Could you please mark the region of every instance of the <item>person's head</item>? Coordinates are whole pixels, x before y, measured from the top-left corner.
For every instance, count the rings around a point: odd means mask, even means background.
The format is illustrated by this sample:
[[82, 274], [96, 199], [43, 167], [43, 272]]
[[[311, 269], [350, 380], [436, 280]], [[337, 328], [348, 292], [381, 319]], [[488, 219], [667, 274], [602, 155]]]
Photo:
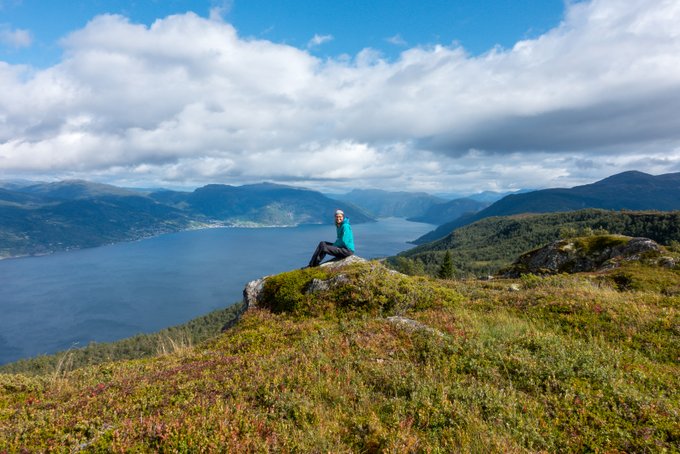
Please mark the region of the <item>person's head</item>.
[[340, 225], [343, 222], [344, 218], [344, 212], [341, 210], [339, 209], [335, 211], [335, 221], [336, 225]]

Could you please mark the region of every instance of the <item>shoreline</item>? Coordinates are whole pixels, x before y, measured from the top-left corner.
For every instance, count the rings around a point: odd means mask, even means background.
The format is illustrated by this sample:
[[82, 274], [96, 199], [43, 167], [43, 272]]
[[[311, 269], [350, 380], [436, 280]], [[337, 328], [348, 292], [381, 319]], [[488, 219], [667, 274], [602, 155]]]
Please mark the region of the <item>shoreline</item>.
[[[264, 224], [251, 221], [244, 221], [228, 222], [224, 221], [202, 222], [191, 221], [187, 227], [181, 229], [164, 231], [164, 232], [138, 236], [111, 242], [102, 243], [97, 245], [77, 247], [77, 246], [60, 249], [55, 249], [48, 252], [30, 253], [24, 253], [16, 255], [0, 255], [0, 261], [29, 258], [37, 258], [52, 255], [57, 253], [75, 251], [117, 244], [129, 242], [135, 242], [157, 237], [168, 234], [209, 229], [228, 228], [245, 228], [249, 229], [270, 228], [294, 228], [306, 225], [324, 225], [324, 223], [307, 223], [285, 224]], [[391, 217], [381, 218], [382, 219], [388, 219]]]
[[58, 253], [75, 251], [124, 243], [136, 242], [158, 237], [169, 234], [210, 229], [229, 228], [245, 228], [249, 229], [264, 228], [294, 228], [303, 225], [322, 225], [321, 223], [315, 224], [280, 224], [270, 225], [247, 221], [232, 223], [217, 221], [208, 223], [193, 223], [185, 228], [147, 235], [143, 235], [139, 236], [112, 242], [108, 242], [97, 245], [77, 247], [69, 247], [62, 249], [56, 249], [48, 252], [32, 253], [27, 253], [16, 255], [8, 255], [0, 256], [0, 261], [28, 258], [36, 258], [48, 256]]

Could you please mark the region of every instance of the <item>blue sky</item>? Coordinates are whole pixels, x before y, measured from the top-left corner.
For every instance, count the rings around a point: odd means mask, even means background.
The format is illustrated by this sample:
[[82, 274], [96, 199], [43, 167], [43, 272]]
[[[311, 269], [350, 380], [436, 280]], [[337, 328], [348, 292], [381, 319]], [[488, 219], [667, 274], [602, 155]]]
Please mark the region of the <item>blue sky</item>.
[[268, 180], [336, 192], [355, 187], [454, 193], [566, 186], [588, 183], [627, 169], [657, 174], [680, 171], [680, 4], [677, 0], [489, 1], [284, 1], [264, 0], [200, 1], [78, 1], [0, 0], [0, 178], [54, 179], [81, 178], [129, 186], [194, 187], [209, 183], [241, 184]]
[[59, 39], [101, 14], [121, 14], [134, 22], [150, 25], [159, 18], [191, 11], [206, 18], [217, 9], [224, 19], [233, 24], [242, 36], [265, 39], [309, 49], [317, 56], [336, 57], [344, 54], [353, 55], [368, 47], [379, 50], [389, 57], [397, 57], [400, 51], [410, 46], [459, 43], [469, 52], [475, 54], [484, 53], [496, 46], [510, 47], [518, 40], [541, 35], [558, 24], [564, 12], [563, 0], [488, 0], [466, 1], [434, 0], [419, 2], [408, 0], [358, 0], [344, 1], [312, 0], [281, 1], [265, 0], [232, 1], [148, 0], [137, 1], [123, 0], [80, 0], [60, 1], [28, 0], [0, 0], [0, 22], [6, 29], [27, 31], [32, 42], [30, 46], [5, 45], [0, 55], [8, 62], [45, 66], [58, 63], [61, 52]]

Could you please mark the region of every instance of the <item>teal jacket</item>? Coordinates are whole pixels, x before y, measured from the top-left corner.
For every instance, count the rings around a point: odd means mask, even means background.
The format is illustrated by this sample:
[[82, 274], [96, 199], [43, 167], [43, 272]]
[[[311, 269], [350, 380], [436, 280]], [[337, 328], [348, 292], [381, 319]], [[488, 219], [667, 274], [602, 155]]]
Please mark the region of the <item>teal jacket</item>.
[[336, 226], [337, 234], [337, 238], [333, 245], [337, 247], [347, 248], [353, 252], [355, 251], [354, 241], [352, 229], [349, 222], [349, 218], [344, 218], [344, 219], [340, 226]]

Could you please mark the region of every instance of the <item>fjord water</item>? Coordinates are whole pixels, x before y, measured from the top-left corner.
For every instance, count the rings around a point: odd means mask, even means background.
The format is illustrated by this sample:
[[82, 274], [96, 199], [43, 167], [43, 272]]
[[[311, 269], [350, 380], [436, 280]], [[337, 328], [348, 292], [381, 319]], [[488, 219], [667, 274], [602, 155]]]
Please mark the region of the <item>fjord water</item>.
[[[240, 301], [245, 283], [262, 276], [295, 269], [306, 265], [319, 240], [334, 241], [335, 231], [334, 225], [307, 225], [291, 228], [225, 228], [188, 231], [132, 242], [43, 256], [0, 261], [0, 364], [23, 358], [84, 346], [93, 341], [99, 342], [112, 341], [137, 334], [157, 331]], [[412, 246], [408, 242], [432, 230], [434, 226], [390, 217], [374, 223], [353, 225], [357, 254], [367, 259], [393, 255]]]

